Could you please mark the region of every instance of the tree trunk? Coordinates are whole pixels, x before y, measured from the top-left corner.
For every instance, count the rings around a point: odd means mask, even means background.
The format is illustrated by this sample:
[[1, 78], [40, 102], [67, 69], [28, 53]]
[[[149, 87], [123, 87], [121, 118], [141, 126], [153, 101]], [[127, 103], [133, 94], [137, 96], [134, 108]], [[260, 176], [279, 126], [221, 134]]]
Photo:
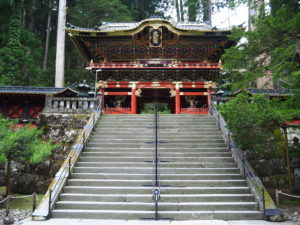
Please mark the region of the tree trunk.
[[207, 23], [211, 25], [212, 23], [212, 18], [211, 20], [212, 14], [212, 7], [211, 0], [204, 0], [202, 1], [203, 7], [203, 22]]
[[36, 4], [37, 4], [37, 0], [32, 0], [31, 7], [29, 13], [29, 23], [28, 27], [29, 31], [34, 32], [35, 26], [35, 18], [34, 14], [37, 9]]
[[47, 25], [46, 36], [45, 50], [44, 54], [43, 67], [44, 72], [47, 69], [48, 59], [49, 45], [51, 30], [50, 31], [51, 25], [51, 12], [52, 10], [50, 6], [48, 13]]
[[[28, 72], [28, 64], [26, 64], [28, 63], [24, 64], [23, 71], [23, 79], [24, 79], [22, 83], [26, 86], [28, 86], [30, 82], [30, 76]], [[32, 52], [31, 48], [27, 47], [26, 48], [26, 56], [30, 57], [28, 56], [30, 56]]]
[[64, 79], [65, 49], [65, 34], [66, 14], [66, 0], [60, 0], [59, 3], [58, 19], [57, 34], [56, 56], [56, 64], [55, 83], [55, 87], [64, 87]]
[[298, 34], [296, 38], [296, 50], [298, 57], [297, 56], [298, 59], [299, 64], [300, 62], [300, 34]]
[[6, 196], [10, 195], [11, 191], [11, 161], [12, 160], [8, 159], [6, 165]]
[[183, 0], [180, 0], [180, 12], [181, 18], [181, 22], [184, 22], [184, 15], [183, 4]]
[[177, 21], [180, 22], [180, 13], [178, 0], [175, 0], [176, 11], [177, 15]]

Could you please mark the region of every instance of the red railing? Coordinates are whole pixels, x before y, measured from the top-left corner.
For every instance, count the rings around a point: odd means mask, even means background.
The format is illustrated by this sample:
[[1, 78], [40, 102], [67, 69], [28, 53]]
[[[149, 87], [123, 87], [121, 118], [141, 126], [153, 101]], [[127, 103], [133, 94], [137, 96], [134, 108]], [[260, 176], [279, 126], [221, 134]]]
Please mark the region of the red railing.
[[221, 63], [207, 63], [201, 62], [197, 63], [193, 62], [186, 62], [182, 63], [174, 64], [177, 66], [175, 67], [182, 68], [201, 68], [216, 69], [220, 69], [221, 67]]
[[176, 69], [180, 68], [185, 69], [183, 68], [200, 69], [220, 69], [222, 64], [220, 63], [216, 63], [196, 62], [187, 62], [177, 63], [163, 64], [162, 66], [158, 66], [159, 63], [154, 65], [150, 64], [131, 63], [129, 62], [116, 62], [112, 63], [91, 63], [90, 66], [93, 69], [115, 69], [113, 68], [120, 69], [126, 69], [147, 68], [161, 68]]
[[131, 112], [131, 108], [117, 107], [105, 107], [104, 109], [104, 113], [107, 114], [130, 114]]
[[183, 114], [208, 114], [208, 108], [181, 108], [180, 113]]

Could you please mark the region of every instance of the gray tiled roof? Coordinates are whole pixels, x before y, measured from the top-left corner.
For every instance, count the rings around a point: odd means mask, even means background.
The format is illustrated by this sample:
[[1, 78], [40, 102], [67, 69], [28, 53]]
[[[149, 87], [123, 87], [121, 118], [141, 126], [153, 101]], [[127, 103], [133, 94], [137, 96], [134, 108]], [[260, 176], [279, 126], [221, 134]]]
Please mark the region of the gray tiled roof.
[[19, 86], [0, 86], [0, 94], [36, 94], [47, 95], [57, 94], [62, 92], [68, 89], [71, 91], [75, 92], [73, 93], [77, 93], [77, 92], [71, 89], [67, 88], [46, 87], [37, 87]]
[[294, 92], [298, 90], [288, 89], [262, 89], [248, 88], [246, 89], [241, 89], [235, 92], [234, 94], [238, 94], [244, 91], [245, 92], [249, 94], [264, 94], [270, 96], [283, 96], [294, 95]]
[[[96, 31], [94, 30], [105, 32], [117, 31], [126, 30], [131, 30], [136, 28], [143, 23], [147, 21], [163, 21], [172, 24], [175, 28], [187, 30], [209, 31], [210, 31], [214, 28], [210, 25], [205, 23], [195, 22], [175, 22], [166, 20], [159, 18], [149, 18], [151, 19], [146, 19], [142, 21], [138, 22], [104, 22], [101, 26], [94, 28], [85, 28], [76, 26], [71, 24], [67, 24], [67, 27], [72, 29], [76, 29], [79, 31]], [[224, 30], [224, 31], [229, 29], [230, 28], [226, 29], [221, 29], [221, 31]]]

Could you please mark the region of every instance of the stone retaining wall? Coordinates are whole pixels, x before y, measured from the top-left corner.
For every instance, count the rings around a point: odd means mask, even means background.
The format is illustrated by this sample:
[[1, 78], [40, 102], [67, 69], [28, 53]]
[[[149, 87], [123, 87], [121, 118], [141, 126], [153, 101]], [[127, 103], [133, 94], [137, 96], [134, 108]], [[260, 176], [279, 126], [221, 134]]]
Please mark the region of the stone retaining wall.
[[[13, 171], [12, 178], [12, 192], [26, 194], [31, 194], [34, 192], [39, 193], [44, 193], [47, 189], [53, 178], [59, 169], [65, 158], [68, 155], [69, 151], [79, 132], [87, 122], [89, 118], [89, 114], [65, 114], [45, 113], [40, 115], [37, 126], [44, 129], [43, 136], [44, 139], [51, 139], [54, 143], [58, 143], [62, 146], [58, 149], [53, 150], [51, 157], [47, 160], [41, 163], [31, 165], [27, 162], [17, 163], [13, 163], [12, 170]], [[5, 185], [4, 179], [5, 171], [5, 166], [3, 163], [0, 167], [0, 185]]]

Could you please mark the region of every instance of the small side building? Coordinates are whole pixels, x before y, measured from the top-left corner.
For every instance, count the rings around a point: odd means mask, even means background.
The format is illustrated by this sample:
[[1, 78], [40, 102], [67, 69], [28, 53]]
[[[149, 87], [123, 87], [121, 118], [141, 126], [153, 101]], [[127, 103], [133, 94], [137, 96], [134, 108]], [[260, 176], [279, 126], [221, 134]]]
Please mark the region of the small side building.
[[18, 119], [21, 123], [28, 122], [35, 122], [39, 116], [39, 114], [43, 112], [45, 108], [47, 96], [60, 97], [75, 97], [79, 93], [69, 88], [42, 87], [5, 86], [0, 86], [0, 112], [3, 117], [14, 119]]

